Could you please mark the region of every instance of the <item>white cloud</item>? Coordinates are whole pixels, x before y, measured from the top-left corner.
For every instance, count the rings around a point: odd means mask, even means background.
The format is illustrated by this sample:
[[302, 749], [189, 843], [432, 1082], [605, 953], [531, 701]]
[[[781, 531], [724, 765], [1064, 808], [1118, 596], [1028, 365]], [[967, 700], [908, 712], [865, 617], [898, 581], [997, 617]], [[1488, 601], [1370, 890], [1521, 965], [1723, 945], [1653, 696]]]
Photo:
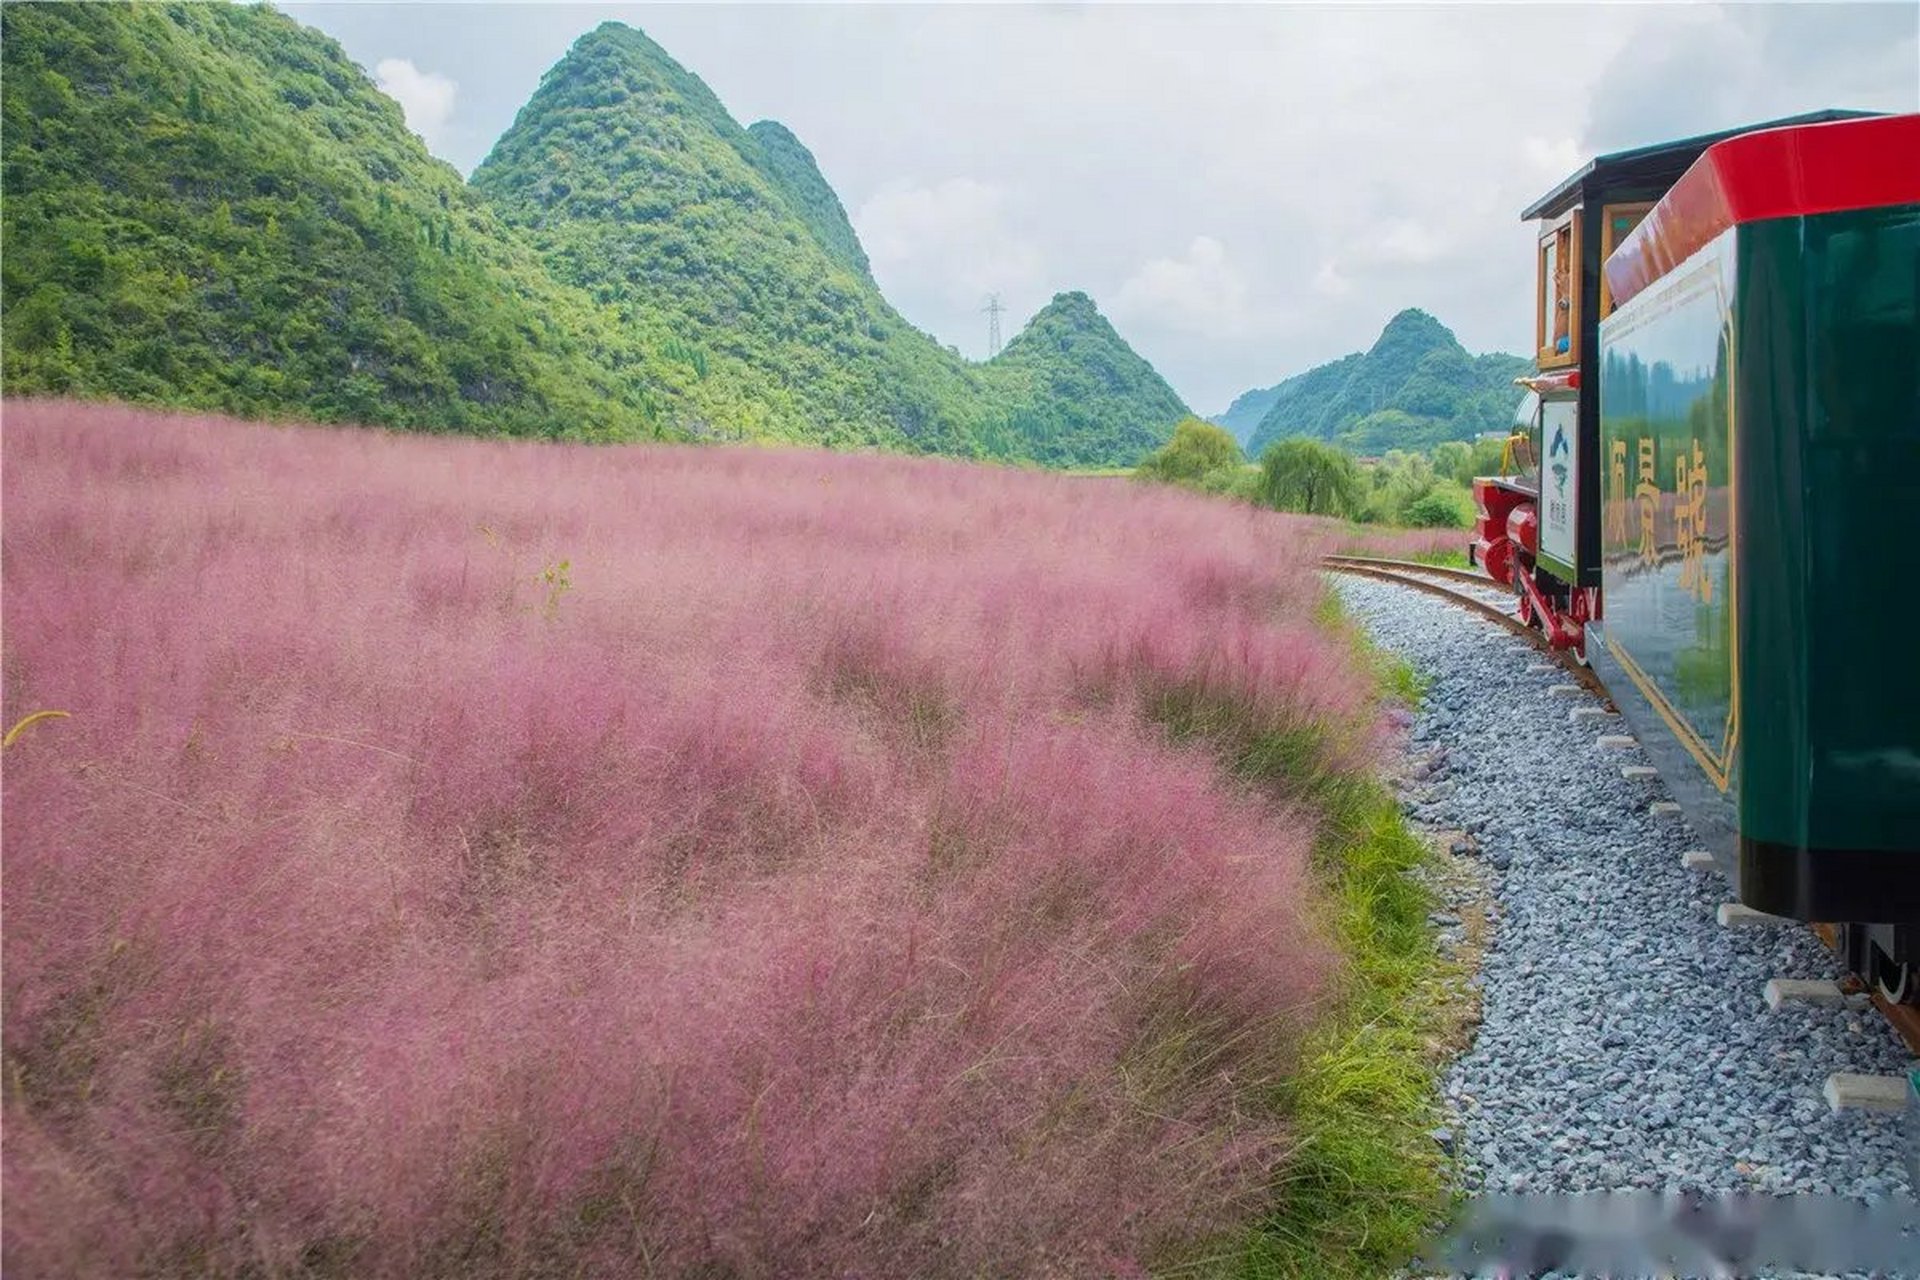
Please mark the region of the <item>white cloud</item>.
[[[297, 15], [335, 32], [365, 64], [403, 52], [461, 80], [457, 117], [441, 128], [439, 149], [464, 169], [479, 160], [570, 40], [608, 17], [636, 23], [709, 84], [736, 119], [781, 119], [806, 143], [856, 221], [885, 294], [909, 320], [978, 355], [986, 340], [985, 293], [1000, 292], [1016, 324], [1057, 291], [1082, 289], [1114, 312], [1159, 298], [1119, 327], [1189, 401], [1202, 409], [1369, 343], [1404, 306], [1422, 306], [1453, 328], [1469, 350], [1525, 351], [1532, 338], [1533, 236], [1518, 212], [1596, 154], [1825, 105], [1914, 111], [1919, 10], [1913, 4], [1699, 5], [555, 5], [313, 5]], [[1244, 293], [1236, 332], [1196, 328], [1191, 298], [1207, 298], [1215, 320], [1233, 291], [1192, 248], [1198, 236], [1214, 240]], [[1577, 28], [1578, 56], [1526, 57], [1514, 50], [1561, 49]]]
[[1757, 4], [1682, 6], [1647, 23], [1659, 26], [1661, 38], [1622, 50], [1604, 68], [1604, 91], [1590, 101], [1583, 141], [1602, 152], [1830, 107], [1911, 110], [1920, 105], [1920, 13], [1911, 4]]
[[1124, 281], [1111, 306], [1116, 318], [1135, 319], [1151, 326], [1199, 335], [1215, 335], [1236, 332], [1246, 324], [1248, 281], [1220, 241], [1208, 235], [1195, 236], [1183, 257], [1151, 259]]
[[379, 61], [375, 69], [377, 87], [400, 104], [409, 127], [432, 149], [439, 139], [452, 114], [458, 87], [456, 80], [435, 72], [423, 72], [410, 60], [402, 58], [386, 58]]
[[1433, 224], [1401, 219], [1390, 223], [1368, 242], [1375, 261], [1389, 266], [1415, 266], [1435, 262], [1447, 254], [1452, 247]]
[[890, 294], [895, 290], [938, 297], [942, 302], [964, 311], [979, 308], [988, 294], [1000, 293], [1016, 316], [1036, 306], [1044, 289], [1043, 257], [1038, 247], [1017, 229], [1014, 197], [1001, 186], [962, 176], [927, 185], [901, 181], [887, 184], [861, 204], [853, 219], [877, 279]]
[[1353, 287], [1352, 282], [1341, 272], [1337, 263], [1330, 260], [1321, 264], [1312, 281], [1312, 286], [1316, 292], [1329, 297], [1339, 297], [1350, 293]]
[[1556, 182], [1579, 169], [1590, 158], [1578, 141], [1571, 137], [1564, 136], [1552, 139], [1529, 135], [1521, 146], [1521, 158], [1542, 183]]

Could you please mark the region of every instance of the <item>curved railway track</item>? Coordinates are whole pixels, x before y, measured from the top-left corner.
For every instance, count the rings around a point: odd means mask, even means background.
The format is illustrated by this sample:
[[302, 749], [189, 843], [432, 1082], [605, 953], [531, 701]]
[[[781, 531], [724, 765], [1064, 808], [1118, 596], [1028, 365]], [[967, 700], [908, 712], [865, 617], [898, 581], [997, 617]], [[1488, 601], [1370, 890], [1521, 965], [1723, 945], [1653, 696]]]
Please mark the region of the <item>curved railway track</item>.
[[[1592, 671], [1565, 652], [1551, 649], [1543, 635], [1490, 597], [1501, 593], [1500, 588], [1481, 572], [1409, 561], [1335, 554], [1322, 556], [1322, 565], [1331, 571], [1355, 574], [1408, 587], [1444, 599], [1496, 623], [1521, 636], [1566, 669], [1577, 682], [1612, 705], [1609, 695]], [[1456, 583], [1475, 587], [1485, 594], [1473, 594], [1447, 584]]]
[[[1321, 564], [1331, 571], [1349, 573], [1396, 584], [1433, 595], [1491, 620], [1523, 637], [1565, 668], [1578, 682], [1613, 706], [1610, 696], [1590, 668], [1579, 663], [1563, 651], [1552, 651], [1542, 634], [1487, 597], [1500, 589], [1481, 572], [1401, 560], [1344, 555], [1323, 555]], [[1865, 994], [1915, 1053], [1920, 1055], [1920, 1007], [1893, 1003], [1854, 976], [1844, 987], [1850, 993]], [[1817, 924], [1810, 926], [1830, 950], [1837, 948], [1832, 926]], [[1485, 594], [1475, 595], [1448, 585], [1457, 583], [1480, 588]]]

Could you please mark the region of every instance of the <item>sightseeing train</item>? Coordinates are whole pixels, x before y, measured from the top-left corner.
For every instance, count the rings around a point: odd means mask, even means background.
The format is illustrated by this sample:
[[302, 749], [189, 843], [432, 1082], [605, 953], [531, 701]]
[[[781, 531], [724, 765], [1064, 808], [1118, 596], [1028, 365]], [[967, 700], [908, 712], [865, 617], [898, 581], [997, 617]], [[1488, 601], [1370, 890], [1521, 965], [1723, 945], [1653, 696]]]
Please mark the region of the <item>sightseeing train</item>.
[[1523, 212], [1537, 226], [1536, 357], [1501, 474], [1476, 480], [1472, 561], [1515, 595], [1515, 612], [1553, 645], [1590, 664], [1744, 904], [1773, 915], [1829, 924], [1845, 964], [1893, 1002], [1920, 1003], [1920, 601], [1913, 561], [1920, 556], [1920, 117], [1830, 111], [1598, 157]]

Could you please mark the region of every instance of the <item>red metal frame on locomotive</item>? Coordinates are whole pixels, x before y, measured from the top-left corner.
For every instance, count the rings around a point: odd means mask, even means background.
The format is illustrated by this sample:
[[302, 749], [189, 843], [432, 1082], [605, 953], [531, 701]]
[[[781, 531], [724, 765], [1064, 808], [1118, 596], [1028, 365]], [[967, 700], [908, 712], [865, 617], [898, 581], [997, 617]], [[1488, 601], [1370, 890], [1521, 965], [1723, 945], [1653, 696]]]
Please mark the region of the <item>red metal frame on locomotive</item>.
[[[1499, 477], [1483, 477], [1473, 480], [1476, 518], [1471, 558], [1496, 582], [1519, 592], [1517, 615], [1530, 626], [1538, 624], [1553, 649], [1570, 649], [1583, 653], [1585, 623], [1601, 617], [1602, 597], [1598, 587], [1569, 587], [1569, 608], [1563, 613], [1541, 591], [1534, 577], [1534, 563], [1539, 553], [1537, 500], [1534, 492]], [[1580, 389], [1580, 371], [1576, 369], [1521, 380], [1537, 393]]]

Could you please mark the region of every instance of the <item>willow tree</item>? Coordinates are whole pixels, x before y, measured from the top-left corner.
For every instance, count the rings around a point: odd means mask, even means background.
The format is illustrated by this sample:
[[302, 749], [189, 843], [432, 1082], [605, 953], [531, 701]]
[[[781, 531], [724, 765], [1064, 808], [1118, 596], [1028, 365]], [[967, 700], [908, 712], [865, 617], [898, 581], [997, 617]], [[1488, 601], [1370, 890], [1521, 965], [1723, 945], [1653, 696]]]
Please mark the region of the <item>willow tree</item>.
[[1339, 516], [1351, 515], [1360, 504], [1363, 488], [1360, 474], [1353, 457], [1338, 448], [1308, 438], [1289, 438], [1271, 445], [1260, 458], [1262, 474], [1259, 492], [1261, 501], [1275, 509], [1300, 513]]

